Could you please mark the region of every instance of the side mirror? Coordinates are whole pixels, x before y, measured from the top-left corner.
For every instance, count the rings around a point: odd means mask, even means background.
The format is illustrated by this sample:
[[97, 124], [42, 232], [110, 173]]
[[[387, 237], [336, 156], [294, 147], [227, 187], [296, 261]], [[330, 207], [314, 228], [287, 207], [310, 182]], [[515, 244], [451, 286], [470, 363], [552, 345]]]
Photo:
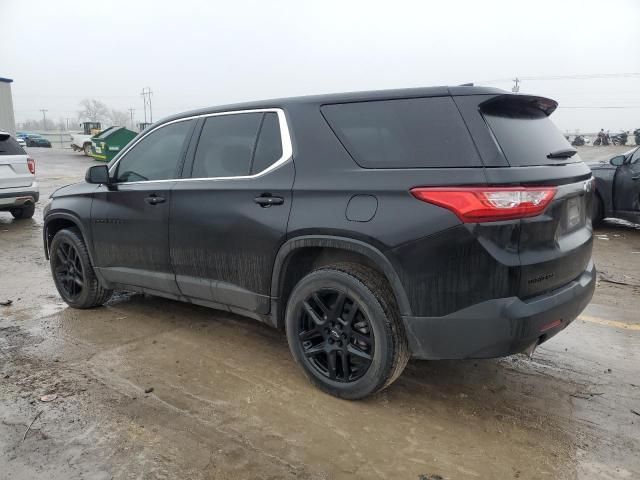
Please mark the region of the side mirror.
[[89, 168], [86, 173], [85, 178], [85, 182], [92, 184], [103, 184], [108, 185], [111, 183], [110, 180], [109, 173], [107, 165], [96, 165]]
[[625, 156], [621, 155], [611, 158], [609, 163], [614, 166], [622, 166], [625, 160]]

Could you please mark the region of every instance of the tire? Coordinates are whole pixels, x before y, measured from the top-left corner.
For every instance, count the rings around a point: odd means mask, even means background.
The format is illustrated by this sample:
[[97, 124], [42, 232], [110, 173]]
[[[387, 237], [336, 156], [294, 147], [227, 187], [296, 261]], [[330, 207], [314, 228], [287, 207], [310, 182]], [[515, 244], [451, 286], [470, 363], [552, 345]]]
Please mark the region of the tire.
[[113, 291], [102, 287], [96, 277], [90, 261], [86, 245], [78, 230], [74, 229], [63, 229], [57, 232], [51, 243], [50, 250], [50, 266], [56, 287], [63, 300], [71, 307], [81, 309], [92, 308], [104, 304], [111, 296]]
[[89, 156], [91, 156], [91, 144], [87, 143], [86, 142], [83, 146], [83, 149], [84, 155]]
[[604, 209], [602, 200], [598, 194], [596, 194], [593, 199], [592, 214], [592, 225], [595, 227], [601, 225], [604, 218]]
[[[317, 269], [300, 280], [291, 293], [287, 306], [285, 319], [288, 343], [293, 356], [311, 382], [325, 392], [340, 398], [352, 400], [362, 399], [389, 386], [403, 371], [409, 359], [409, 353], [404, 329], [393, 294], [385, 278], [374, 270], [357, 264], [341, 263]], [[323, 317], [318, 316], [318, 312], [324, 312]]]
[[11, 209], [10, 212], [15, 219], [19, 220], [32, 218], [34, 214], [35, 210], [35, 204], [29, 204], [31, 205], [21, 207], [19, 208]]

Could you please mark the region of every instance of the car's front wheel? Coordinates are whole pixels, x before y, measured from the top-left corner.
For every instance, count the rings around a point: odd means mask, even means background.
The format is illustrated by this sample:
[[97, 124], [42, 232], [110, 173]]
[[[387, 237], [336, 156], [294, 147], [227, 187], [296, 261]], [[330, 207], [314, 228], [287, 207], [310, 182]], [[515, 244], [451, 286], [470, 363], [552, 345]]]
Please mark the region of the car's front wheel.
[[62, 229], [55, 234], [50, 247], [50, 264], [54, 282], [59, 293], [65, 302], [72, 307], [83, 309], [90, 308], [101, 305], [107, 301], [112, 295], [112, 290], [103, 288], [96, 277], [90, 261], [86, 245], [78, 230], [74, 229]]
[[408, 349], [403, 327], [393, 295], [384, 277], [372, 269], [357, 264], [343, 263], [320, 268], [307, 275], [296, 285], [289, 298], [286, 315], [286, 325], [288, 342], [294, 358], [314, 384], [327, 393], [346, 399], [360, 399], [381, 390], [389, 385], [401, 374], [409, 358]]
[[84, 155], [89, 156], [91, 156], [91, 144], [87, 143], [85, 145], [84, 143], [83, 149]]

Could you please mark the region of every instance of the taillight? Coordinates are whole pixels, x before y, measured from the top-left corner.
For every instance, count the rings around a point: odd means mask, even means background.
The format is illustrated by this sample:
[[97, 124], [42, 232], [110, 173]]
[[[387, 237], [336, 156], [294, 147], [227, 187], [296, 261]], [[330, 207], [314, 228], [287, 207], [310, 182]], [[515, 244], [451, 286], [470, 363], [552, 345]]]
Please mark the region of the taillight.
[[557, 189], [553, 187], [441, 187], [434, 188], [423, 187], [411, 188], [411, 193], [420, 200], [446, 208], [453, 212], [465, 223], [489, 222], [529, 217], [538, 215], [544, 211], [555, 195]]
[[29, 157], [27, 159], [28, 170], [29, 168], [30, 173], [35, 175], [35, 161], [33, 158]]

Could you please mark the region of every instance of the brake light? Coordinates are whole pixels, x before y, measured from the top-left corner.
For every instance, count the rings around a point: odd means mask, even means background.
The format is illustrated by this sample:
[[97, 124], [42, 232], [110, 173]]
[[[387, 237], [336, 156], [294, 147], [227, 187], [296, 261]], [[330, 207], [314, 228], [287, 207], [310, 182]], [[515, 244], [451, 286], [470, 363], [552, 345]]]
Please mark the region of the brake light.
[[457, 215], [463, 223], [470, 223], [489, 222], [522, 218], [540, 215], [554, 198], [557, 189], [553, 187], [439, 187], [435, 188], [423, 187], [411, 188], [411, 192], [417, 199], [449, 209]]
[[35, 167], [36, 167], [34, 158], [29, 157], [28, 156], [27, 161], [28, 168], [31, 174], [35, 175]]

